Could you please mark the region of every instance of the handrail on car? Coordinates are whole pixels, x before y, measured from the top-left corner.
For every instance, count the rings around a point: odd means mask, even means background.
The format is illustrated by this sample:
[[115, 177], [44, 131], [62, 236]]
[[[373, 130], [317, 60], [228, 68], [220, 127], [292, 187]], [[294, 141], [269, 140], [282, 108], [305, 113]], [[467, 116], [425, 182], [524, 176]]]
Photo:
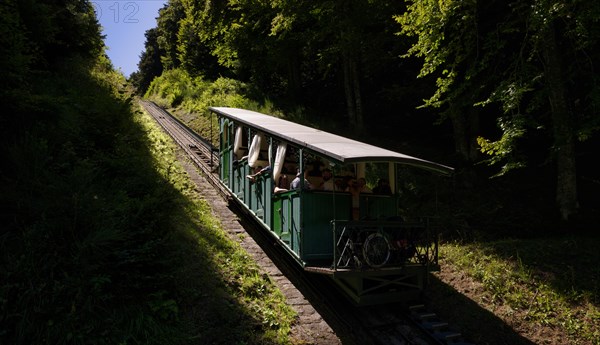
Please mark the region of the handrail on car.
[[[332, 268], [335, 272], [340, 268], [362, 268], [365, 263], [372, 269], [378, 269], [385, 266], [389, 263], [395, 264], [416, 263], [423, 265], [437, 264], [437, 245], [434, 234], [430, 234], [431, 230], [427, 221], [421, 222], [407, 222], [396, 220], [366, 220], [331, 220], [333, 239], [333, 261]], [[413, 232], [419, 230], [418, 234]]]

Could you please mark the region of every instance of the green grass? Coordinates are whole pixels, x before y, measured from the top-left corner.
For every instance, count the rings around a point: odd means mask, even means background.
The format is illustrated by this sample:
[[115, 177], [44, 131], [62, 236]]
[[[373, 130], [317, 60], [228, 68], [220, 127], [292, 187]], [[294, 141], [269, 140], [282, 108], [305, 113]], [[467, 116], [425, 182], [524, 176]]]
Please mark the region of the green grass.
[[212, 133], [212, 139], [214, 143], [218, 142], [219, 129], [215, 116], [211, 116], [208, 108], [212, 106], [242, 108], [282, 117], [281, 111], [277, 109], [273, 103], [255, 90], [248, 84], [232, 79], [222, 77], [214, 81], [205, 80], [200, 77], [192, 78], [184, 71], [180, 69], [167, 70], [160, 76], [154, 79], [144, 97], [174, 112], [182, 118], [186, 115], [195, 114], [183, 122], [204, 138], [210, 138]]
[[285, 302], [285, 298], [276, 287], [268, 275], [260, 273], [259, 268], [237, 242], [229, 238], [217, 219], [212, 216], [209, 206], [194, 190], [194, 186], [176, 160], [174, 144], [169, 137], [159, 130], [153, 120], [144, 114], [140, 117], [146, 129], [160, 170], [165, 178], [180, 191], [185, 200], [182, 204], [181, 213], [177, 212], [177, 230], [188, 240], [181, 243], [182, 247], [177, 251], [184, 253], [182, 259], [185, 263], [178, 270], [174, 280], [181, 288], [182, 303], [201, 303], [184, 307], [184, 316], [192, 332], [197, 332], [195, 338], [210, 342], [240, 344], [244, 343], [259, 344], [284, 344], [289, 343], [288, 335], [292, 324], [296, 319], [296, 314]]
[[77, 61], [67, 62], [59, 70], [37, 74], [29, 82], [18, 103], [10, 103], [10, 117], [3, 119], [0, 153], [3, 166], [0, 172], [0, 299], [0, 344], [285, 344], [290, 342], [288, 334], [295, 316], [269, 278], [260, 274], [256, 266], [234, 241], [228, 239], [206, 204], [202, 202], [174, 156], [174, 145], [144, 114], [135, 111], [123, 77], [101, 59], [92, 70]]
[[514, 310], [523, 312], [525, 320], [534, 324], [547, 325], [560, 328], [571, 337], [573, 343], [580, 341], [600, 345], [600, 265], [600, 255], [597, 249], [600, 245], [600, 239], [585, 237], [566, 237], [564, 238], [540, 238], [528, 240], [505, 240], [492, 242], [471, 244], [446, 244], [441, 247], [440, 254], [447, 263], [455, 265], [484, 285], [488, 300], [482, 302], [489, 305], [510, 307]]

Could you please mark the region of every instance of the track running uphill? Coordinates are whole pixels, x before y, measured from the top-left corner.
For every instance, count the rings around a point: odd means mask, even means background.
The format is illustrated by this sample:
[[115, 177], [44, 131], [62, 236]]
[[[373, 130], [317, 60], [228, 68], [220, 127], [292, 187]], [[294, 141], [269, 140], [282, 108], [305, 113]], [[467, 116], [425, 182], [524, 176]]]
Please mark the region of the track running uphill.
[[[332, 282], [323, 275], [306, 273], [285, 252], [245, 209], [236, 203], [228, 191], [219, 180], [219, 156], [216, 148], [166, 111], [151, 101], [139, 101], [142, 106], [175, 141], [199, 170], [202, 176], [221, 199], [226, 201], [229, 207], [239, 219], [244, 231], [258, 244], [260, 253], [252, 255], [256, 257], [267, 256], [274, 267], [262, 267], [270, 275], [287, 297], [289, 302], [299, 313], [298, 332], [306, 333], [303, 341], [307, 344], [353, 344], [368, 345], [407, 344], [470, 345], [462, 334], [431, 312], [423, 305], [388, 304], [363, 307], [354, 307], [339, 292]], [[256, 248], [248, 248], [242, 243], [246, 250], [256, 251]], [[260, 260], [261, 266], [269, 265]]]

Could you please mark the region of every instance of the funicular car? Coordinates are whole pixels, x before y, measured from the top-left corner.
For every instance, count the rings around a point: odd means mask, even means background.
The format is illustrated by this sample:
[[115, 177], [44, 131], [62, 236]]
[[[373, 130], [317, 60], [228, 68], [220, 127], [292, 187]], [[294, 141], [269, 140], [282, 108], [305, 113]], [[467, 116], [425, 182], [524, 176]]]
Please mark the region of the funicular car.
[[[421, 177], [434, 177], [451, 175], [453, 169], [447, 166], [385, 149], [257, 112], [235, 108], [211, 107], [210, 111], [218, 115], [220, 131], [220, 179], [234, 198], [276, 238], [307, 272], [330, 275], [340, 289], [356, 304], [361, 305], [417, 299], [423, 290], [429, 272], [438, 269], [437, 234], [429, 218], [409, 212], [418, 208], [408, 205], [411, 186], [422, 182]], [[388, 182], [387, 192], [363, 190], [357, 193], [355, 187], [346, 187], [345, 182], [362, 178], [374, 187], [379, 180]], [[298, 188], [291, 188], [289, 183], [299, 178]], [[435, 200], [426, 200], [429, 205]]]

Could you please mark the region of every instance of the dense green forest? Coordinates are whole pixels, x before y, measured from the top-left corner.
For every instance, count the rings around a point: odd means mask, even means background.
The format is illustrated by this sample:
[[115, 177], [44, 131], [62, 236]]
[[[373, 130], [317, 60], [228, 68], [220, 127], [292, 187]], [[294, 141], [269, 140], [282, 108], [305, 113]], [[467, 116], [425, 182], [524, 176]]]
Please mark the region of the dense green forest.
[[[3, 109], [1, 117], [0, 174], [0, 344], [90, 344], [147, 343], [149, 338], [161, 340], [175, 337], [177, 330], [158, 323], [172, 324], [168, 303], [173, 300], [172, 283], [166, 280], [169, 265], [176, 263], [178, 259], [169, 255], [157, 261], [155, 255], [168, 254], [169, 207], [161, 207], [160, 199], [176, 201], [174, 191], [160, 182], [139, 127], [134, 123], [124, 77], [115, 71], [104, 54], [104, 45], [93, 9], [88, 1], [9, 1], [0, 3], [0, 65], [3, 81], [0, 86]], [[151, 214], [163, 214], [161, 222]], [[153, 313], [153, 306], [161, 310]]]
[[[590, 230], [600, 219], [599, 205], [600, 177], [594, 163], [599, 148], [600, 98], [598, 80], [600, 4], [583, 0], [445, 1], [423, 0], [392, 1], [285, 1], [218, 1], [170, 0], [160, 12], [156, 28], [146, 31], [146, 48], [140, 58], [139, 70], [130, 77], [142, 96], [156, 77], [169, 71], [182, 71], [188, 80], [214, 81], [220, 78], [234, 79], [262, 92], [249, 94], [259, 103], [272, 102], [281, 111], [334, 132], [342, 132], [402, 152], [438, 161], [456, 167], [453, 204], [456, 223], [451, 225], [463, 233], [474, 230], [501, 235], [530, 234], [552, 231], [580, 232]], [[168, 105], [176, 107], [183, 101], [182, 86], [173, 86], [179, 90]]]
[[[140, 94], [157, 97], [179, 112], [192, 112], [200, 128], [205, 125], [202, 115], [208, 105], [256, 108], [456, 167], [456, 175], [448, 187], [452, 216], [448, 234], [464, 240], [522, 235], [534, 237], [532, 241], [508, 240], [442, 247], [446, 258], [453, 258], [464, 271], [472, 270], [493, 293], [492, 302], [528, 311], [520, 323], [566, 329], [569, 335], [598, 343], [598, 288], [597, 241], [588, 236], [539, 239], [553, 232], [597, 233], [600, 177], [594, 163], [599, 151], [597, 75], [600, 6], [592, 1], [385, 1], [213, 1], [171, 0], [159, 13], [158, 26], [146, 33], [146, 49], [140, 58], [139, 70], [127, 80], [110, 63], [93, 9], [89, 0], [3, 0], [0, 4], [0, 95], [3, 102], [0, 124], [0, 344], [188, 344], [203, 343], [290, 344], [289, 332], [295, 316], [267, 276], [260, 273], [244, 251], [230, 242], [179, 166], [170, 139], [139, 111], [130, 81]], [[470, 321], [462, 329], [475, 333], [481, 325]], [[448, 303], [459, 315], [480, 316]]]

